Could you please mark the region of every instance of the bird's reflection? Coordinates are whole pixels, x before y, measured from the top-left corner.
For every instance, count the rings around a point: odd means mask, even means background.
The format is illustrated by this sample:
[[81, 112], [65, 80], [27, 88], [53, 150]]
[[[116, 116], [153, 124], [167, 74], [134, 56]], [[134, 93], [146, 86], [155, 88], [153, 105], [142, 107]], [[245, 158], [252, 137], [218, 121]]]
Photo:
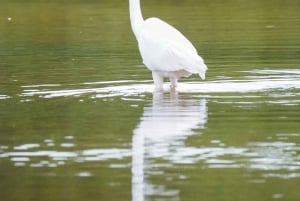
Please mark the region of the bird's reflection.
[[[171, 91], [170, 93], [158, 92], [154, 92], [152, 103], [144, 108], [144, 113], [133, 133], [132, 146], [132, 201], [145, 201], [145, 196], [150, 195], [163, 194], [162, 191], [155, 193], [155, 187], [145, 180], [145, 172], [149, 166], [152, 166], [150, 162], [145, 163], [146, 159], [153, 158], [167, 159], [169, 156], [176, 157], [176, 153], [173, 152], [174, 148], [179, 148], [184, 146], [184, 140], [190, 135], [196, 134], [192, 129], [199, 129], [203, 128], [207, 120], [207, 110], [206, 99], [202, 99], [180, 98], [179, 94], [175, 91]], [[174, 190], [171, 190], [165, 194], [173, 197], [172, 200], [179, 200], [178, 191]]]

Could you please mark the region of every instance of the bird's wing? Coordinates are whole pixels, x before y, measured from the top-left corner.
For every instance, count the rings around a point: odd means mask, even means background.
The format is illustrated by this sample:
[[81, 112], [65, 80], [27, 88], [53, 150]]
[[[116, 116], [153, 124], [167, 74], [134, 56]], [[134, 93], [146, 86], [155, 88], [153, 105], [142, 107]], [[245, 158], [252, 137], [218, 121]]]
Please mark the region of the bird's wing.
[[191, 53], [184, 50], [179, 47], [174, 46], [170, 45], [162, 56], [162, 60], [164, 60], [167, 68], [168, 65], [174, 66], [172, 67], [176, 70], [181, 70], [183, 69], [191, 73], [198, 73], [202, 72], [205, 73], [206, 69], [207, 69], [202, 58], [196, 53], [196, 54]]
[[162, 71], [174, 71], [183, 69], [188, 71], [192, 73], [199, 73], [199, 68], [203, 62], [202, 58], [198, 55], [196, 50], [189, 40], [180, 32], [172, 26], [157, 18], [148, 18], [145, 22], [141, 29], [137, 38], [139, 43], [139, 47], [143, 60], [144, 64], [151, 70]]
[[174, 44], [180, 45], [183, 48], [189, 51], [197, 52], [195, 48], [192, 44], [182, 33], [172, 26], [158, 18], [150, 18], [146, 20], [144, 24], [146, 29], [147, 29], [147, 32], [151, 33], [154, 39], [166, 40], [164, 41], [166, 42], [171, 42]]

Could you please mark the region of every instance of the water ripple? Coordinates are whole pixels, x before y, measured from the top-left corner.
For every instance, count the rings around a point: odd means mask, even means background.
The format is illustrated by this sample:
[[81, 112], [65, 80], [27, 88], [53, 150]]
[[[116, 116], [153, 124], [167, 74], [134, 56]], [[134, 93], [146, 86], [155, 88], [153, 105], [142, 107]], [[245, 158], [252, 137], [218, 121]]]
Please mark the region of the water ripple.
[[[156, 163], [155, 168], [163, 167], [173, 164], [194, 164], [201, 161], [205, 164], [207, 168], [245, 168], [270, 171], [279, 170], [296, 171], [300, 170], [300, 164], [298, 154], [300, 150], [299, 144], [279, 141], [273, 142], [264, 142], [250, 143], [244, 147], [225, 146], [222, 142], [217, 143], [209, 147], [205, 146], [199, 147], [188, 146], [184, 145], [184, 138], [170, 138], [166, 143], [153, 139], [157, 142], [155, 144], [149, 143], [152, 139], [148, 137], [132, 142], [139, 144], [134, 144], [133, 149], [119, 148], [101, 148], [71, 151], [67, 151], [68, 147], [60, 147], [65, 150], [45, 150], [38, 144], [24, 144], [20, 146], [14, 146], [11, 151], [7, 146], [0, 146], [0, 158], [4, 159], [8, 158], [17, 166], [24, 166], [28, 165], [32, 167], [56, 166], [65, 165], [64, 161], [82, 162], [101, 161], [109, 161], [114, 159], [122, 161], [131, 157], [145, 157], [150, 163]], [[129, 167], [126, 165], [122, 164], [118, 164], [117, 167]], [[135, 134], [133, 137], [137, 139]], [[156, 161], [157, 158], [160, 162]], [[138, 153], [138, 155], [133, 154]]]
[[3, 99], [7, 99], [12, 98], [10, 96], [6, 95], [0, 94], [0, 100]]
[[[235, 93], [258, 92], [277, 90], [300, 89], [300, 80], [279, 79], [281, 80], [270, 79], [272, 80], [255, 80], [247, 81], [243, 80], [219, 81], [193, 82], [180, 83], [178, 88], [178, 92], [183, 93]], [[86, 94], [94, 94], [90, 96], [93, 98], [102, 98], [118, 96], [128, 96], [137, 95], [145, 93], [149, 93], [153, 92], [154, 88], [152, 83], [147, 84], [141, 83], [136, 84], [132, 84], [115, 86], [107, 86], [96, 88], [70, 89], [46, 90], [39, 87], [33, 86], [26, 86], [26, 90], [22, 92], [21, 96], [25, 97], [32, 96], [38, 96], [42, 98], [69, 97], [71, 96], [76, 97]], [[169, 88], [165, 85], [165, 89]], [[123, 84], [127, 82], [123, 82]]]

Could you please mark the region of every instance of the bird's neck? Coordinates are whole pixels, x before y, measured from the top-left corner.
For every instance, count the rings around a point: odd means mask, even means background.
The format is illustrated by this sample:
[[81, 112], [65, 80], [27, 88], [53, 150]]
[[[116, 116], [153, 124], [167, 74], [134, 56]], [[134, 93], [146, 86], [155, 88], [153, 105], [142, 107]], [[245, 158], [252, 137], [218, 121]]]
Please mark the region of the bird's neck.
[[130, 16], [131, 26], [134, 33], [137, 37], [137, 33], [139, 28], [142, 24], [144, 20], [142, 14], [140, 4], [140, 0], [129, 0], [129, 4]]

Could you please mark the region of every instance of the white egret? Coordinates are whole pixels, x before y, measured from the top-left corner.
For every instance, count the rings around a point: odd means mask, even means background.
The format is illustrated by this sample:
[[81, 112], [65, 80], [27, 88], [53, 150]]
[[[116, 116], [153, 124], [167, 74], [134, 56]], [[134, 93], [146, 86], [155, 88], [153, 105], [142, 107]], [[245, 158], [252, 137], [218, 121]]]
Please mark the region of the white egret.
[[154, 83], [157, 89], [161, 89], [163, 86], [163, 78], [165, 77], [170, 79], [171, 87], [177, 87], [177, 80], [182, 77], [188, 77], [192, 74], [198, 74], [203, 79], [205, 79], [205, 74], [207, 67], [202, 58], [198, 55], [197, 51], [190, 41], [180, 32], [172, 26], [163, 21], [158, 18], [153, 17], [145, 20], [143, 18], [140, 5], [140, 0], [129, 0], [130, 18], [132, 29], [137, 40], [139, 49], [143, 62], [148, 69], [152, 71], [152, 75]]

